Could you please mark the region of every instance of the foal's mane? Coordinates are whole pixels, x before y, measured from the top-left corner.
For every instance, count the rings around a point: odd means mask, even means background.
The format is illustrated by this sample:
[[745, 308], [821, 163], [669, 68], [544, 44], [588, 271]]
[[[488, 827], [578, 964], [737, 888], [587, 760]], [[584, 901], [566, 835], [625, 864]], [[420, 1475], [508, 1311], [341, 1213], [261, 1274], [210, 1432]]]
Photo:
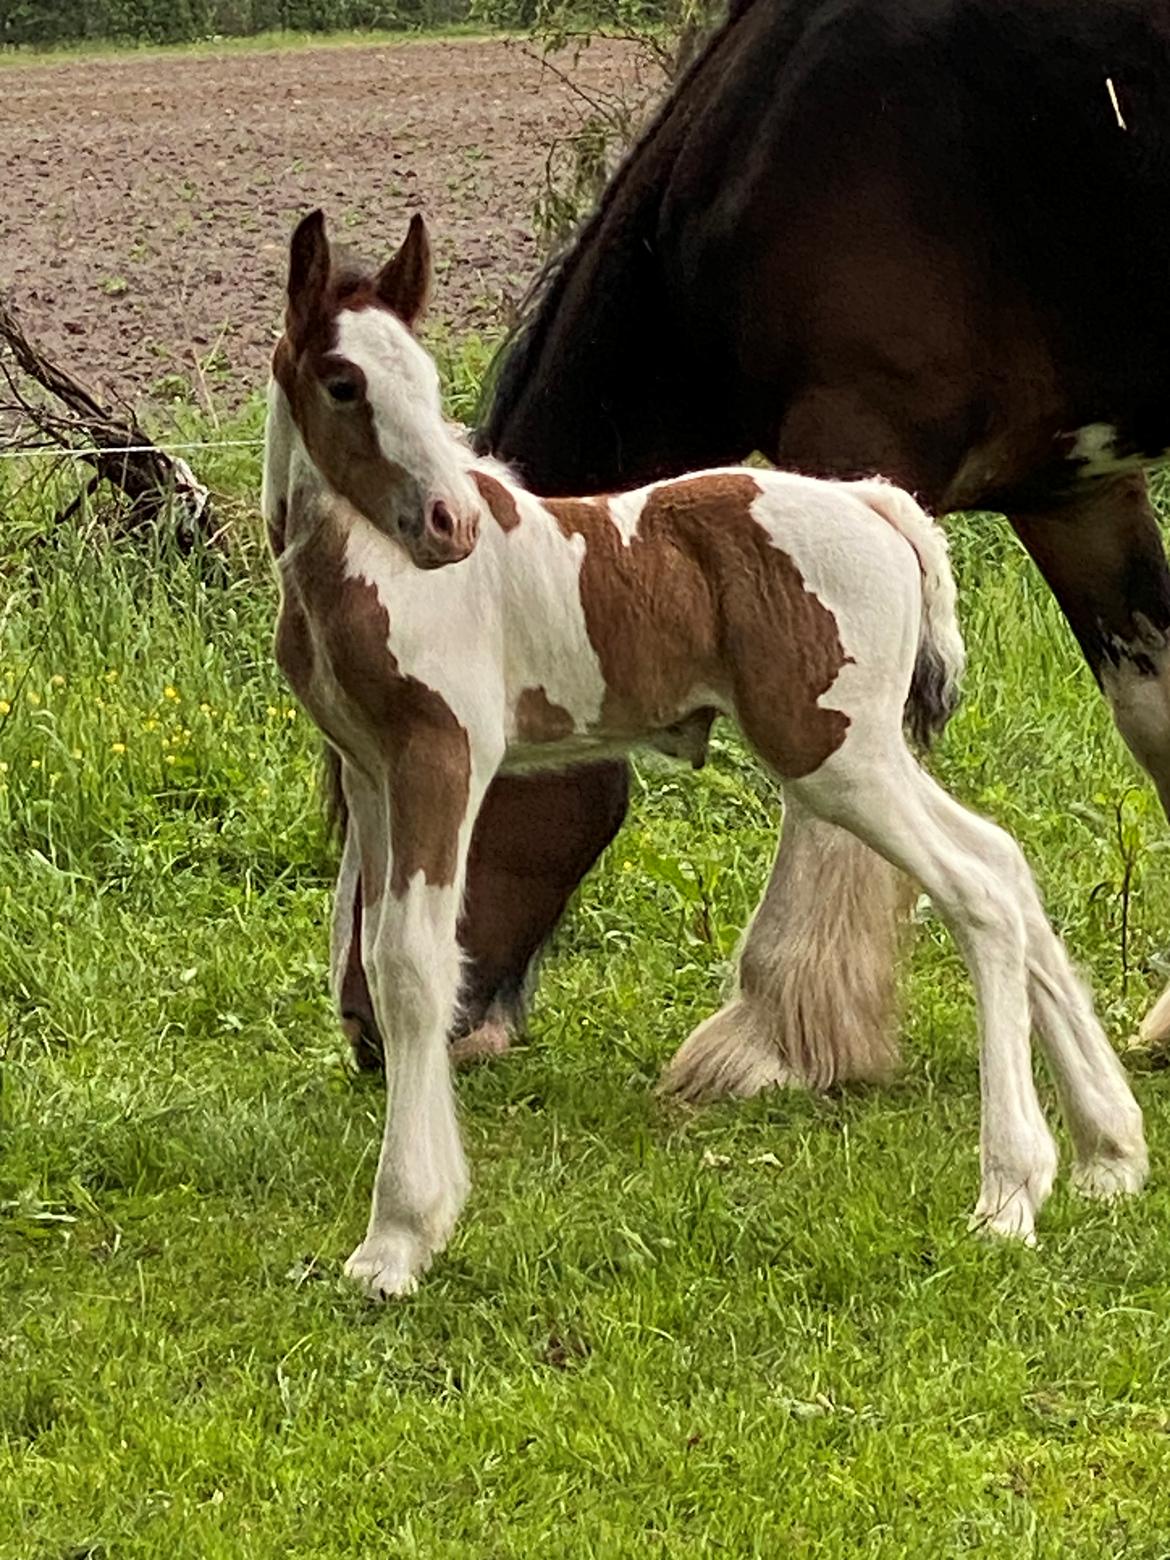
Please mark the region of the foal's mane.
[[594, 209], [568, 244], [543, 264], [520, 303], [517, 319], [489, 365], [476, 411], [475, 449], [488, 452], [487, 423], [496, 421], [514, 401], [533, 368], [561, 299], [578, 265], [594, 241], [606, 217], [622, 197], [641, 158], [649, 152], [678, 102], [732, 29], [758, 0], [728, 0], [728, 11], [722, 23], [711, 34], [665, 96], [648, 123], [613, 174]]

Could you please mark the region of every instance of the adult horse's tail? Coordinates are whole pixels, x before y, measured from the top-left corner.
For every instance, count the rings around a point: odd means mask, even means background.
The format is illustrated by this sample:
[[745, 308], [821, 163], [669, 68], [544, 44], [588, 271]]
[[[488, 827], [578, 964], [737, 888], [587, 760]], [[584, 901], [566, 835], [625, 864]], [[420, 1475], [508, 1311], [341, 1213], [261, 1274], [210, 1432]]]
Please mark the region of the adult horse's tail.
[[[777, 859], [763, 899], [750, 926], [740, 954], [737, 989], [729, 1002], [691, 1034], [664, 1071], [661, 1088], [690, 1100], [749, 1096], [774, 1085], [824, 1089], [843, 1082], [880, 1082], [893, 1070], [898, 1058], [894, 1027], [898, 944], [913, 894], [909, 881], [853, 835], [817, 817], [788, 798]], [[860, 496], [907, 540], [919, 559], [922, 579], [922, 610], [919, 643], [905, 710], [906, 727], [913, 740], [924, 749], [940, 733], [956, 706], [965, 655], [955, 612], [955, 588], [942, 532], [907, 494], [882, 482], [856, 483]]]

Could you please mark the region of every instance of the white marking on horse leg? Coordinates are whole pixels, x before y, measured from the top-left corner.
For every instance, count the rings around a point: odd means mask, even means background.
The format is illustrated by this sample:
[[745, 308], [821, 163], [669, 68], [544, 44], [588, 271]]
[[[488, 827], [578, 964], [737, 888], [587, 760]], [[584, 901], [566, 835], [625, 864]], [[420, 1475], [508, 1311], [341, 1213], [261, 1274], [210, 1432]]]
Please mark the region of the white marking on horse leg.
[[1055, 1083], [1076, 1155], [1072, 1183], [1088, 1197], [1106, 1198], [1140, 1191], [1149, 1169], [1141, 1113], [1122, 1066], [1103, 1032], [1090, 996], [1047, 917], [1027, 863], [1015, 843], [998, 828], [962, 809], [943, 789], [930, 780], [930, 806], [937, 817], [952, 828], [985, 863], [1015, 887], [1025, 918], [1029, 991], [1033, 1021]]
[[722, 1097], [748, 1097], [766, 1088], [789, 1086], [822, 1089], [847, 1081], [882, 1081], [892, 1072], [898, 1056], [893, 1030], [895, 961], [903, 878], [860, 839], [810, 813], [789, 791], [778, 855], [766, 891], [747, 931], [738, 960], [739, 974], [733, 998], [689, 1036], [662, 1074], [660, 1089], [695, 1102]]
[[972, 1220], [972, 1228], [1034, 1243], [1034, 1218], [1049, 1193], [1057, 1167], [1056, 1147], [1041, 1110], [1032, 1077], [1024, 915], [1014, 883], [1002, 879], [967, 848], [957, 830], [942, 821], [930, 804], [930, 783], [904, 747], [884, 760], [871, 749], [860, 764], [854, 761], [849, 740], [816, 774], [791, 786], [811, 808], [861, 836], [885, 857], [920, 882], [951, 929], [967, 961], [975, 985], [981, 1021], [981, 1192]]
[[456, 934], [458, 895], [454, 887], [429, 887], [420, 871], [400, 896], [386, 894], [371, 952], [376, 1011], [386, 1044], [387, 1107], [384, 1133], [367, 1235], [346, 1265], [346, 1272], [377, 1299], [407, 1294], [448, 1238], [467, 1193], [468, 1177], [458, 1131], [445, 1038], [455, 1009], [459, 979], [459, 956]]
[[[359, 836], [363, 883], [371, 881], [379, 853], [385, 890], [375, 907], [368, 905], [363, 924], [363, 957], [384, 1046], [387, 1099], [384, 1133], [366, 1237], [346, 1263], [346, 1273], [377, 1299], [408, 1295], [437, 1252], [445, 1246], [466, 1197], [469, 1180], [456, 1117], [447, 1039], [456, 1009], [460, 980], [460, 956], [456, 932], [470, 837], [486, 788], [502, 754], [502, 732], [498, 751], [472, 757], [467, 806], [463, 818], [450, 820], [458, 838], [453, 882], [431, 886], [420, 869], [397, 894], [393, 889], [393, 841], [388, 838], [389, 797], [372, 788], [346, 791]], [[381, 830], [382, 847], [367, 848], [368, 833]]]

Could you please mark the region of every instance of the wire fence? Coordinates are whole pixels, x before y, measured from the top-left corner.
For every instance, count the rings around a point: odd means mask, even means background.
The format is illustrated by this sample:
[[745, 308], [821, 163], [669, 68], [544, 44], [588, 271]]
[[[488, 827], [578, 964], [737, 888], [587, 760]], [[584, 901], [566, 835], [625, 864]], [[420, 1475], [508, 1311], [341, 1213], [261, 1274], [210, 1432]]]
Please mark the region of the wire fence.
[[81, 448], [49, 444], [0, 448], [0, 461], [22, 459], [37, 455], [72, 456], [83, 459], [88, 459], [103, 455], [124, 455], [158, 453], [169, 455], [184, 454], [203, 450], [256, 449], [263, 448], [263, 438], [184, 442], [172, 444], [159, 444], [96, 446]]

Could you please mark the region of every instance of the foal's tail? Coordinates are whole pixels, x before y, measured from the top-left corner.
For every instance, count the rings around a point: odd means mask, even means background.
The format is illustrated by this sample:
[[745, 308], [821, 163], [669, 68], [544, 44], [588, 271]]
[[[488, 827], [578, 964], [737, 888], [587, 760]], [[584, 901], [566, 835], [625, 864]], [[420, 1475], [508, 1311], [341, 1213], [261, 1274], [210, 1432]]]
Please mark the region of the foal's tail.
[[861, 497], [908, 541], [918, 558], [922, 579], [922, 614], [919, 644], [905, 709], [905, 722], [912, 739], [920, 748], [927, 749], [943, 730], [959, 703], [959, 686], [965, 664], [965, 652], [956, 614], [956, 589], [948, 558], [946, 539], [941, 529], [905, 491], [884, 482], [873, 481], [854, 484]]

